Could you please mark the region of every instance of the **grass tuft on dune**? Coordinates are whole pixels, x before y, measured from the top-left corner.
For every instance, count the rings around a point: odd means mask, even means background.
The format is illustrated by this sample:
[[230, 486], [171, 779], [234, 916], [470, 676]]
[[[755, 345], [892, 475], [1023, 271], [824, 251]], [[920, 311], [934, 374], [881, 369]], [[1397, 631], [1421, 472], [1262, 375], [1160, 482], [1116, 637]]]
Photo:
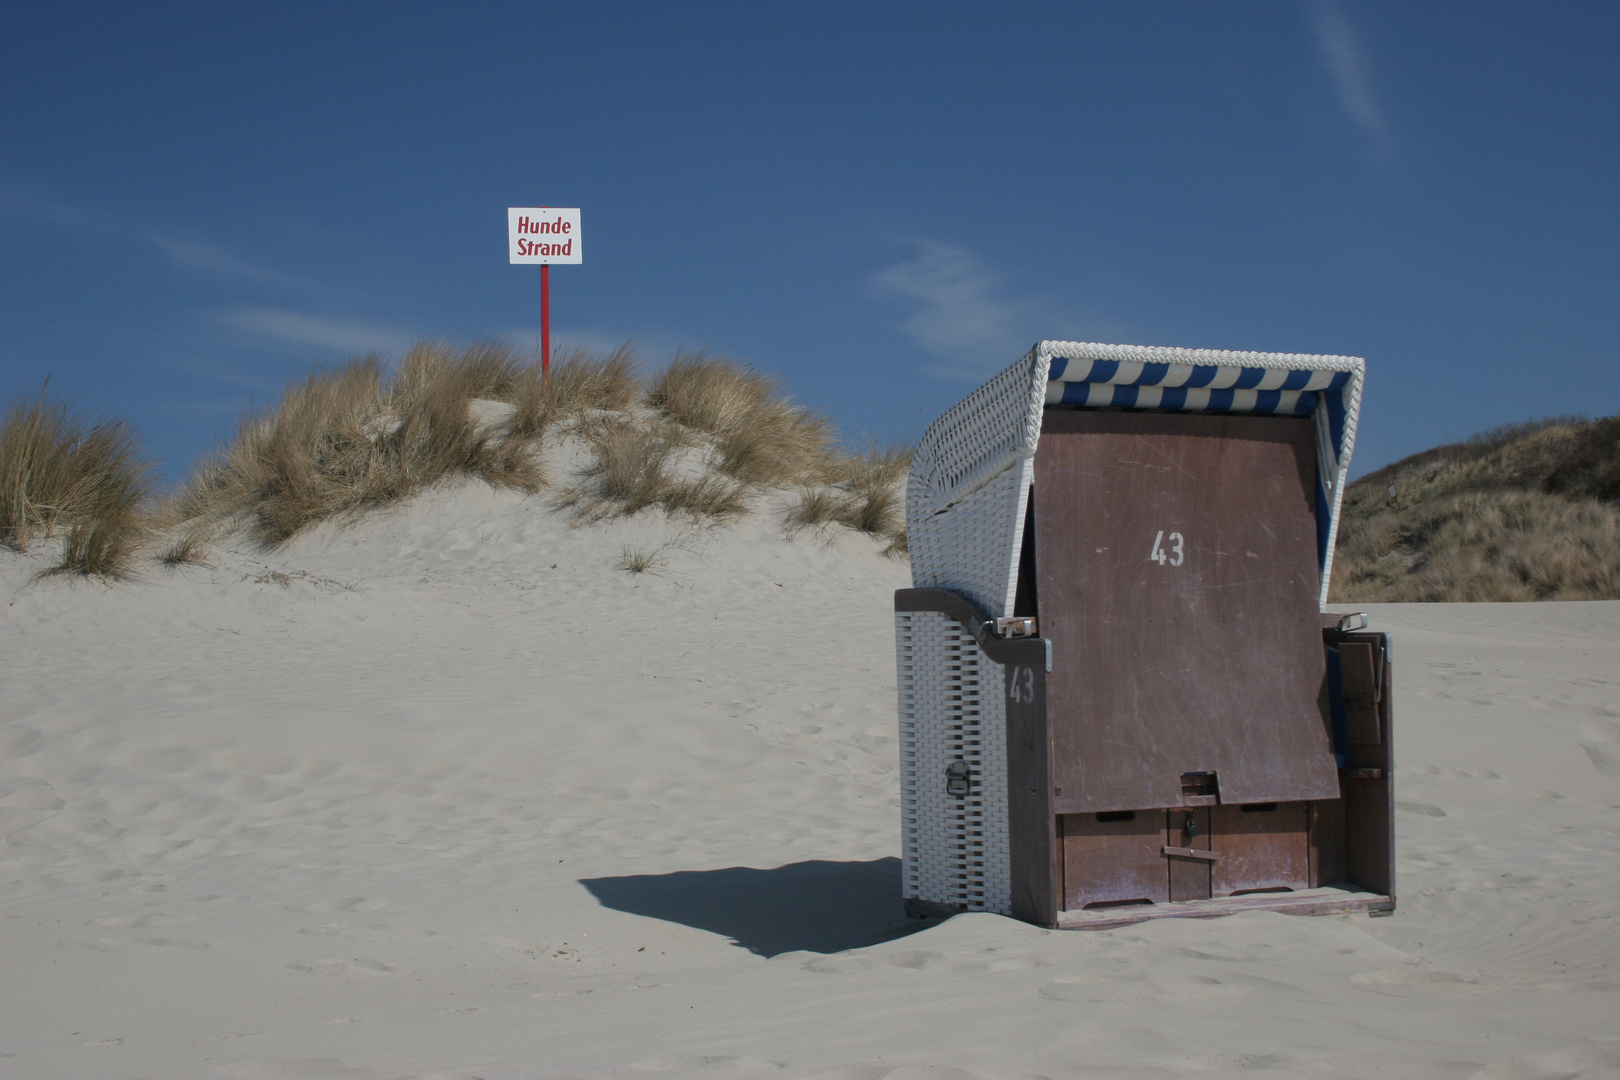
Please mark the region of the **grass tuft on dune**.
[[199, 469], [165, 507], [174, 525], [207, 521], [242, 525], [264, 544], [279, 544], [315, 523], [398, 502], [439, 481], [456, 476], [474, 477], [496, 486], [536, 492], [545, 479], [520, 441], [494, 434], [474, 413], [471, 402], [513, 392], [522, 368], [511, 351], [497, 346], [477, 346], [458, 352], [432, 343], [414, 346], [390, 380], [376, 358], [359, 358], [339, 368], [317, 370], [291, 386], [273, 408], [244, 420], [229, 448]]
[[0, 423], [0, 542], [22, 553], [35, 541], [63, 534], [60, 562], [44, 571], [121, 579], [132, 571], [135, 555], [148, 536], [149, 524], [142, 507], [152, 491], [152, 466], [139, 454], [132, 432], [119, 421], [86, 425], [62, 405], [48, 400], [43, 391], [35, 400], [12, 405]]
[[679, 355], [653, 382], [646, 395], [647, 404], [674, 423], [712, 436], [714, 469], [745, 484], [780, 486], [822, 479], [836, 466], [827, 420], [792, 404], [772, 380], [738, 363], [700, 353]]

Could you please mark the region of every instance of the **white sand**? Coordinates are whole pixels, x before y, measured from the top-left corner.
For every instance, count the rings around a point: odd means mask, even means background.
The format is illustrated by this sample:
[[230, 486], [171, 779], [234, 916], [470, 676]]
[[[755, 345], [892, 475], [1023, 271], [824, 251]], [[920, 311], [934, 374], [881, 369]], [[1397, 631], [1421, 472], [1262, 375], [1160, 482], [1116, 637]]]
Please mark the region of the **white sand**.
[[686, 539], [656, 578], [615, 570], [623, 543], [653, 546], [677, 531], [660, 520], [574, 530], [544, 504], [471, 486], [262, 557], [245, 550], [117, 590], [56, 581], [26, 586], [37, 559], [0, 555], [0, 1077], [802, 1077], [1415, 1077], [1523, 1080], [1620, 1076], [1620, 604], [1384, 606], [1372, 618], [1396, 636], [1400, 910], [1394, 918], [1251, 916], [1153, 923], [1105, 933], [1049, 932], [991, 915], [962, 916], [912, 934], [899, 908], [891, 591], [909, 578], [862, 539], [784, 542], [768, 520]]

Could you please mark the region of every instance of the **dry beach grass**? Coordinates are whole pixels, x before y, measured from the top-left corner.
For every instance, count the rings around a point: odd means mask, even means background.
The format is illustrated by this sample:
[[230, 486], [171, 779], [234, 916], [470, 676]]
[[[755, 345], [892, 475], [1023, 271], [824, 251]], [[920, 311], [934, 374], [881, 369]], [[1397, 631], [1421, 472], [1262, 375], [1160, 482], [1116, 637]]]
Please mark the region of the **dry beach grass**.
[[113, 578], [125, 575], [149, 532], [143, 505], [151, 493], [151, 466], [139, 455], [131, 432], [120, 423], [106, 422], [86, 426], [63, 406], [48, 401], [42, 392], [38, 398], [11, 406], [0, 425], [0, 543], [25, 552], [33, 542], [63, 534], [61, 558], [47, 573], [93, 574]]
[[264, 543], [277, 544], [318, 522], [394, 503], [451, 476], [472, 476], [495, 486], [536, 492], [544, 480], [520, 439], [498, 436], [481, 423], [470, 407], [472, 401], [510, 395], [520, 384], [521, 367], [512, 351], [484, 345], [457, 352], [435, 345], [417, 345], [408, 354], [391, 380], [378, 360], [366, 357], [334, 369], [317, 370], [289, 388], [273, 408], [243, 421], [231, 446], [199, 469], [164, 507], [167, 520], [180, 527], [208, 521], [225, 528], [238, 524]]
[[1594, 421], [1562, 417], [1501, 428], [1417, 454], [1367, 475], [1346, 488], [1333, 580], [1333, 601], [1433, 601], [1599, 600], [1620, 597], [1620, 416]]
[[891, 555], [905, 552], [900, 506], [908, 454], [902, 447], [848, 455], [836, 449], [827, 420], [792, 404], [773, 381], [736, 362], [703, 354], [682, 354], [644, 385], [628, 345], [604, 356], [577, 349], [560, 354], [545, 379], [534, 360], [505, 345], [484, 342], [461, 348], [428, 341], [414, 346], [392, 372], [375, 356], [315, 370], [288, 387], [274, 406], [244, 418], [228, 445], [203, 463], [176, 489], [152, 505], [150, 470], [136, 455], [127, 429], [113, 423], [87, 428], [44, 399], [12, 408], [0, 440], [0, 540], [22, 551], [35, 539], [62, 536], [63, 558], [52, 570], [117, 579], [133, 573], [143, 552], [167, 567], [206, 562], [213, 544], [240, 534], [271, 550], [321, 522], [352, 523], [370, 512], [402, 503], [437, 484], [461, 478], [535, 495], [551, 486], [545, 451], [565, 443], [584, 452], [552, 499], [584, 523], [654, 512], [706, 527], [752, 514], [769, 492], [799, 487], [810, 493], [811, 514], [791, 511], [782, 523], [790, 533], [808, 525], [846, 527], [881, 539]]

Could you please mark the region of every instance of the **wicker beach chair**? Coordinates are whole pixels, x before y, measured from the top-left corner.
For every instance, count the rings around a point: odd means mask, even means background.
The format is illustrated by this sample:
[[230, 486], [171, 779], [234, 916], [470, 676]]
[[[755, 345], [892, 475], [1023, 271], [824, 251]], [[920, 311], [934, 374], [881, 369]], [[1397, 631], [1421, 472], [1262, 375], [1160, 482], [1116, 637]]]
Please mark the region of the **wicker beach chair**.
[[913, 915], [986, 910], [1054, 927], [1099, 928], [1153, 917], [1210, 915], [1259, 907], [1305, 912], [1394, 909], [1389, 638], [1365, 631], [1365, 618], [1324, 614], [1339, 508], [1358, 417], [1365, 369], [1361, 358], [1044, 342], [935, 420], [922, 437], [907, 484], [907, 522], [914, 587], [895, 594], [899, 682], [904, 898]]

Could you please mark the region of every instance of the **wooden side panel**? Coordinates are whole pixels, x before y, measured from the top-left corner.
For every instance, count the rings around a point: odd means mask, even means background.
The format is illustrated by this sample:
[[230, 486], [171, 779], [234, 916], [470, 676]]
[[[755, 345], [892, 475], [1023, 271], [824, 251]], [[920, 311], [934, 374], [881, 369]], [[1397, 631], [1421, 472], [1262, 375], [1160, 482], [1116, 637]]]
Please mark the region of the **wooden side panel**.
[[1381, 634], [1346, 634], [1339, 645], [1341, 656], [1348, 645], [1363, 644], [1372, 647], [1380, 686], [1376, 710], [1377, 725], [1373, 733], [1378, 741], [1351, 739], [1342, 780], [1346, 839], [1346, 879], [1362, 888], [1393, 897], [1395, 893], [1394, 838], [1393, 746], [1392, 731], [1393, 707], [1392, 674], [1385, 637]]
[[[1208, 899], [1212, 896], [1212, 862], [1202, 859], [1168, 856], [1170, 902], [1177, 902]], [[1171, 809], [1165, 815], [1164, 846], [1211, 850], [1210, 821], [1211, 815], [1209, 807]]]
[[1007, 723], [1009, 833], [1012, 910], [1014, 917], [1045, 926], [1055, 925], [1062, 892], [1056, 820], [1052, 805], [1049, 744], [1046, 716], [1046, 675], [1042, 664], [1008, 664], [1003, 668]]
[[1338, 646], [1346, 723], [1349, 741], [1373, 744], [1381, 743], [1378, 705], [1381, 695], [1381, 681], [1378, 676], [1378, 662], [1375, 646], [1366, 642], [1346, 641]]
[[1338, 789], [1330, 737], [1318, 703], [1325, 670], [1317, 600], [1319, 583], [1314, 510], [1315, 432], [1308, 419], [1206, 415], [1180, 415], [1047, 409], [1035, 464], [1035, 530], [1041, 631], [1054, 645], [1048, 688], [1056, 808], [1062, 814], [1178, 806], [1182, 773], [1215, 771], [1222, 803], [1284, 802], [1336, 797]]
[[1221, 856], [1212, 866], [1212, 896], [1220, 897], [1264, 889], [1304, 890], [1310, 887], [1307, 802], [1260, 804], [1271, 807], [1218, 806], [1211, 811], [1211, 845]]
[[1310, 887], [1317, 888], [1338, 883], [1346, 879], [1345, 819], [1342, 799], [1316, 801], [1310, 804], [1309, 841]]
[[1345, 781], [1346, 855], [1346, 879], [1365, 890], [1389, 895], [1393, 893], [1392, 837], [1390, 826], [1388, 778], [1375, 779], [1347, 777]]
[[1130, 811], [1113, 814], [1070, 814], [1060, 819], [1063, 851], [1065, 910], [1079, 910], [1089, 905], [1141, 901], [1164, 903], [1170, 899], [1168, 874], [1163, 853], [1165, 821], [1162, 811]]

